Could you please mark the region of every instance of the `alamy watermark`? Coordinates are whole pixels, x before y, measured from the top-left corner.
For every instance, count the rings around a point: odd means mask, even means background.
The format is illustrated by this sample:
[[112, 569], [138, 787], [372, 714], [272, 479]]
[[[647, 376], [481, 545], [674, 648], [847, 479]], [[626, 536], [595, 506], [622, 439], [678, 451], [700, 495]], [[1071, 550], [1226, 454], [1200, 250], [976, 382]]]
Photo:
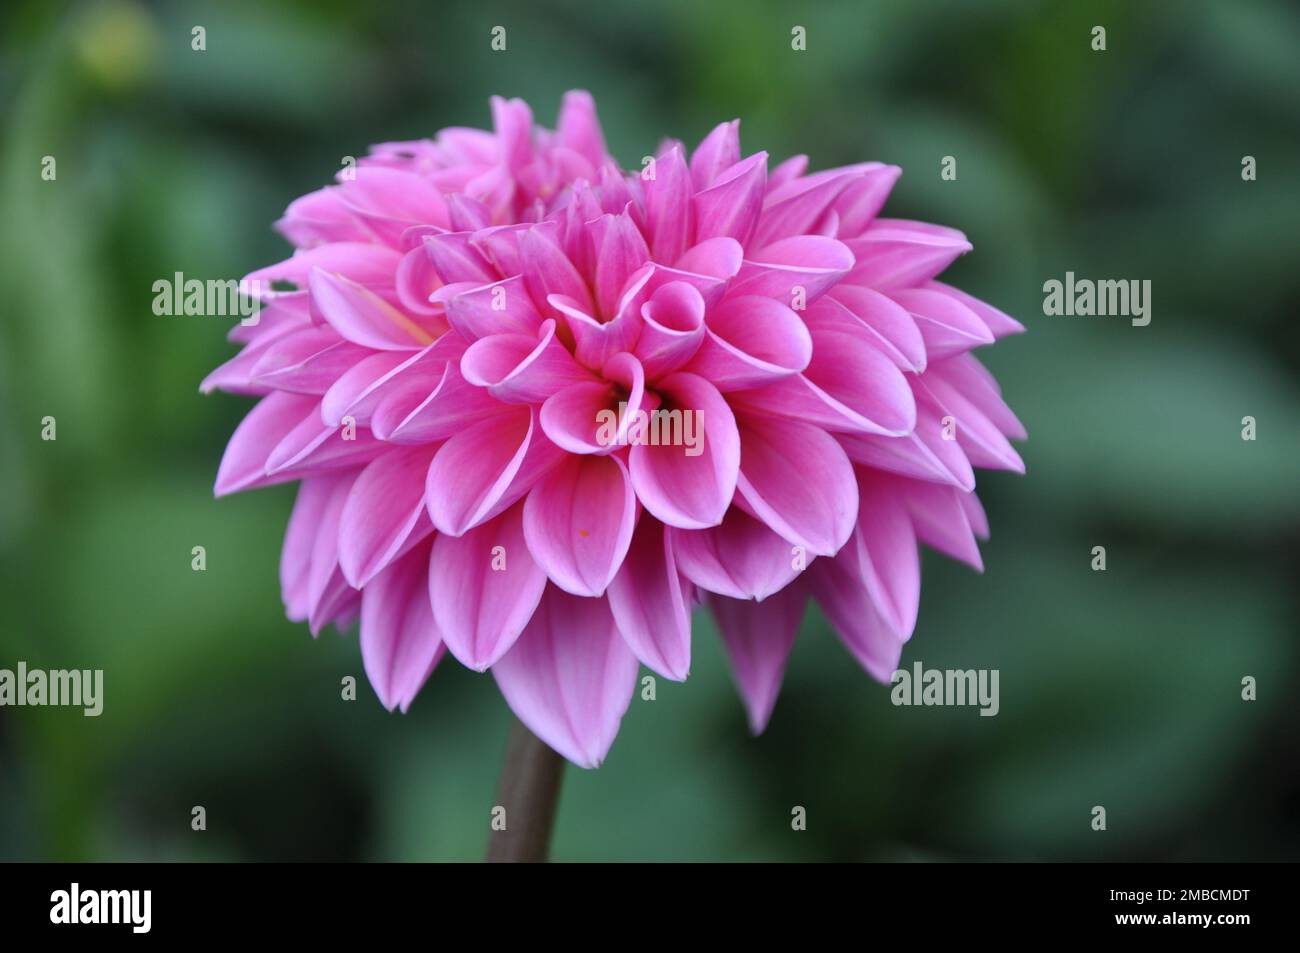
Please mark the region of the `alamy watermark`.
[[1050, 279], [1043, 283], [1044, 300], [1043, 313], [1048, 316], [1130, 316], [1132, 326], [1144, 327], [1151, 322], [1151, 280], [1076, 279], [1073, 271], [1066, 271], [1065, 280]]
[[103, 670], [56, 670], [28, 669], [26, 661], [19, 661], [16, 670], [0, 669], [0, 706], [37, 706], [82, 707], [86, 717], [98, 717], [103, 711]]
[[703, 411], [695, 409], [656, 409], [649, 412], [639, 408], [630, 412], [626, 402], [620, 402], [617, 412], [609, 408], [599, 410], [596, 415], [597, 428], [596, 441], [602, 446], [682, 446], [686, 456], [699, 456], [703, 451]]
[[157, 279], [152, 287], [154, 293], [153, 312], [159, 316], [197, 316], [240, 317], [240, 325], [255, 326], [260, 321], [259, 300], [268, 289], [262, 281], [254, 280], [241, 282], [234, 279], [186, 279], [182, 272], [175, 272], [172, 279]]
[[921, 662], [916, 661], [911, 672], [904, 669], [896, 670], [891, 677], [891, 701], [896, 706], [979, 706], [981, 716], [996, 716], [1000, 710], [999, 689], [999, 670], [955, 670], [925, 669]]

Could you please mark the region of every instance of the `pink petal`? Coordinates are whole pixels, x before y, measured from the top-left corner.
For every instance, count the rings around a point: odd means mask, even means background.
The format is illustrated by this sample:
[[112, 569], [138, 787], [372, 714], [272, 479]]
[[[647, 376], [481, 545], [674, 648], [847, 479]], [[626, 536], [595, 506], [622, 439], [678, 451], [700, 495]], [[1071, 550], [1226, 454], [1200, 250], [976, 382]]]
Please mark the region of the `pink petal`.
[[812, 592], [843, 644], [873, 678], [883, 683], [889, 681], [901, 657], [903, 642], [880, 616], [863, 583], [855, 547], [848, 547], [834, 559], [821, 559], [808, 568], [808, 579]]
[[651, 238], [650, 247], [656, 261], [672, 264], [687, 250], [694, 234], [691, 179], [681, 146], [677, 146], [659, 155], [655, 160], [655, 178], [642, 181], [645, 197], [647, 226]]
[[744, 408], [803, 421], [833, 432], [852, 432], [900, 436], [912, 432], [916, 422], [916, 404], [912, 391], [902, 373], [887, 357], [856, 334], [846, 333], [835, 327], [812, 323], [812, 360], [802, 374], [780, 380], [761, 388], [739, 393], [730, 398], [734, 409]]
[[916, 625], [921, 587], [919, 554], [914, 529], [904, 498], [893, 490], [893, 481], [875, 479], [865, 474], [860, 481], [860, 505], [856, 535], [859, 565], [870, 597], [882, 617], [901, 640], [909, 639]]
[[953, 417], [957, 441], [974, 466], [990, 469], [1006, 470], [1022, 474], [1026, 471], [1024, 461], [999, 428], [969, 399], [939, 375], [932, 376], [927, 373], [915, 379], [913, 383], [920, 400], [931, 399], [938, 407], [941, 415]]
[[758, 222], [766, 185], [767, 152], [759, 152], [738, 162], [717, 176], [708, 188], [697, 192], [692, 200], [695, 218], [695, 233], [697, 241], [720, 237], [730, 237], [745, 245]]
[[282, 595], [288, 618], [296, 623], [306, 621], [310, 610], [310, 582], [311, 556], [325, 509], [335, 490], [344, 481], [350, 482], [350, 477], [330, 474], [302, 481], [284, 537], [280, 566], [280, 576]]
[[310, 286], [313, 302], [330, 325], [349, 341], [378, 350], [415, 350], [432, 342], [433, 338], [418, 325], [365, 287], [339, 275], [316, 269], [310, 274]]
[[636, 520], [636, 500], [624, 463], [615, 456], [568, 456], [536, 484], [529, 493], [524, 508], [524, 532], [531, 554], [555, 585], [577, 596], [602, 596], [627, 554]]
[[496, 281], [500, 277], [472, 242], [473, 232], [448, 232], [440, 234], [424, 235], [423, 248], [434, 270], [444, 284], [470, 282], [477, 284], [486, 284]]
[[802, 371], [813, 357], [813, 342], [805, 325], [791, 308], [766, 296], [729, 296], [707, 316], [703, 343], [684, 370], [708, 379], [720, 392], [758, 387]]
[[510, 708], [530, 730], [560, 754], [583, 768], [599, 766], [612, 744], [635, 689], [638, 667], [636, 658], [619, 636], [606, 600], [573, 596], [549, 586], [534, 616], [513, 648], [491, 670]]
[[577, 153], [587, 160], [594, 169], [600, 167], [607, 155], [604, 137], [598, 120], [594, 101], [588, 92], [580, 90], [566, 92], [563, 99], [556, 128], [556, 139], [557, 143]]
[[440, 448], [429, 469], [426, 485], [426, 500], [434, 525], [440, 532], [457, 536], [501, 512], [525, 494], [548, 469], [560, 462], [564, 453], [545, 437], [535, 420], [536, 410], [520, 406], [517, 410], [480, 421], [454, 435]]
[[449, 224], [446, 205], [440, 192], [418, 175], [400, 170], [363, 165], [355, 170], [355, 177], [340, 186], [340, 196], [343, 202], [370, 230], [380, 241], [394, 247], [400, 246], [403, 231], [413, 225], [436, 225], [444, 227]]
[[704, 337], [705, 302], [699, 291], [687, 282], [673, 281], [659, 287], [641, 309], [643, 322], [635, 352], [643, 367], [647, 378], [654, 380], [680, 368], [699, 350]]
[[998, 309], [960, 290], [938, 281], [929, 281], [925, 287], [948, 295], [969, 308], [984, 322], [996, 339], [1000, 339], [1009, 335], [1023, 333], [1025, 329], [1021, 323]]
[[429, 577], [429, 593], [436, 622], [450, 651], [463, 665], [481, 672], [496, 663], [516, 641], [536, 609], [546, 586], [546, 577], [529, 552], [523, 533], [522, 505], [518, 505], [458, 537], [440, 535], [434, 540]]
[[690, 165], [693, 187], [696, 192], [707, 190], [722, 171], [734, 166], [740, 160], [739, 129], [739, 119], [719, 124], [705, 138], [691, 156]]
[[432, 614], [427, 584], [430, 545], [426, 542], [386, 569], [371, 582], [362, 593], [360, 639], [363, 662], [368, 678], [386, 709], [406, 711], [444, 653], [444, 645]]
[[848, 274], [854, 266], [854, 253], [843, 243], [825, 236], [808, 235], [784, 239], [748, 255], [730, 289], [730, 295], [748, 294], [769, 297], [788, 305], [796, 303], [796, 289], [803, 289], [804, 304], [809, 305]]
[[877, 219], [859, 237], [846, 241], [858, 261], [847, 280], [882, 290], [910, 287], [927, 281], [943, 271], [958, 257], [973, 248], [960, 231], [940, 226], [898, 219]]
[[917, 479], [949, 484], [968, 491], [974, 488], [975, 478], [969, 461], [957, 441], [943, 439], [943, 427], [936, 404], [928, 400], [918, 400], [918, 420], [914, 433], [901, 437], [885, 437], [861, 434], [844, 434], [837, 437], [853, 462]]
[[733, 505], [718, 526], [700, 530], [671, 529], [671, 535], [677, 566], [683, 575], [701, 589], [734, 599], [763, 600], [786, 587], [812, 557], [800, 564], [791, 543], [776, 534], [763, 523]]
[[595, 306], [584, 281], [559, 244], [554, 223], [549, 222], [534, 227], [520, 236], [519, 243], [524, 279], [535, 304], [545, 313], [545, 305], [550, 295], [561, 295], [574, 300], [578, 309], [587, 314], [594, 314]]
[[503, 280], [471, 288], [459, 285], [436, 292], [434, 298], [445, 302], [447, 321], [469, 342], [492, 334], [509, 333], [535, 334], [543, 321], [527, 290], [522, 276], [516, 275]]
[[816, 555], [831, 555], [837, 552], [851, 536], [858, 510], [858, 491], [853, 469], [843, 449], [825, 431], [805, 423], [751, 414], [738, 418], [741, 446], [740, 471], [737, 489], [746, 506], [776, 533]]
[[266, 463], [269, 452], [300, 424], [319, 402], [317, 397], [276, 391], [260, 400], [238, 425], [227, 446], [220, 464], [213, 492], [219, 497], [253, 487], [279, 481], [267, 480]]
[[769, 189], [763, 203], [761, 219], [753, 237], [755, 247], [762, 248], [780, 239], [809, 233], [840, 193], [861, 174], [852, 170], [832, 170], [826, 173], [797, 180], [775, 189]]
[[649, 252], [640, 231], [626, 211], [618, 215], [603, 215], [587, 225], [587, 234], [591, 242], [595, 272], [594, 287], [597, 307], [601, 316], [609, 318], [618, 314], [620, 300], [629, 279], [649, 259]]
[[707, 601], [716, 621], [737, 686], [745, 706], [751, 731], [757, 736], [765, 730], [778, 696], [788, 658], [802, 621], [807, 601], [807, 593], [802, 585], [791, 585], [760, 603], [732, 599], [721, 596], [710, 596]]
[[917, 537], [931, 547], [982, 572], [983, 565], [974, 530], [962, 499], [966, 494], [956, 488], [929, 483], [901, 479], [899, 489], [912, 517]]
[[425, 535], [432, 532], [432, 526], [425, 520], [424, 499], [425, 477], [437, 445], [393, 449], [375, 459], [362, 470], [354, 483], [341, 515], [339, 535], [339, 564], [350, 586], [360, 589]]
[[311, 272], [318, 268], [372, 290], [391, 287], [394, 275], [402, 256], [400, 252], [382, 245], [360, 242], [334, 242], [298, 252], [289, 259], [250, 273], [241, 281], [241, 289], [265, 299], [292, 293], [259, 287], [274, 282], [290, 282], [301, 291], [306, 290]]
[[922, 335], [929, 361], [936, 361], [969, 351], [974, 348], [993, 343], [993, 336], [986, 325], [968, 308], [953, 298], [936, 291], [923, 289], [904, 289], [891, 292], [893, 300], [908, 310]]
[[678, 573], [671, 536], [671, 531], [661, 523], [647, 516], [639, 521], [629, 550], [621, 568], [610, 584], [607, 594], [616, 625], [624, 640], [643, 664], [669, 679], [683, 682], [689, 673], [691, 628], [689, 587]]
[[927, 362], [925, 343], [917, 324], [907, 310], [886, 295], [866, 287], [841, 283], [810, 307], [808, 314], [810, 322], [816, 320], [839, 324], [848, 316], [866, 332], [872, 342], [903, 371], [923, 372]]
[[838, 236], [850, 238], [858, 236], [875, 218], [885, 203], [902, 171], [900, 167], [892, 165], [880, 165], [865, 172], [863, 177], [845, 189], [835, 201], [834, 207], [839, 219]]
[[555, 335], [556, 323], [547, 319], [536, 335], [500, 334], [482, 338], [470, 346], [460, 361], [460, 372], [469, 383], [486, 388], [496, 399], [509, 403], [539, 404], [568, 385], [594, 380], [593, 376], [577, 364]]
[[372, 431], [379, 439], [404, 444], [420, 444], [443, 440], [464, 430], [465, 426], [510, 412], [510, 405], [500, 403], [484, 389], [466, 382], [454, 363], [446, 362], [435, 382], [430, 386], [422, 375], [403, 382], [387, 391], [374, 409], [370, 423]]

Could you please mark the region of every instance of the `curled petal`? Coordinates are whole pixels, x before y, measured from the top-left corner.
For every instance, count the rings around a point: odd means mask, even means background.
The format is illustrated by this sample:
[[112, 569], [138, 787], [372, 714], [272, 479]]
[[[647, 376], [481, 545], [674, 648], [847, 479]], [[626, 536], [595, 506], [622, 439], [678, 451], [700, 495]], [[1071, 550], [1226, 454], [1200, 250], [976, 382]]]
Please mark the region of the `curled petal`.
[[704, 337], [705, 302], [699, 291], [687, 282], [675, 281], [660, 286], [641, 309], [643, 324], [636, 346], [636, 355], [644, 368], [646, 376], [652, 380], [678, 369], [691, 359], [699, 349]]

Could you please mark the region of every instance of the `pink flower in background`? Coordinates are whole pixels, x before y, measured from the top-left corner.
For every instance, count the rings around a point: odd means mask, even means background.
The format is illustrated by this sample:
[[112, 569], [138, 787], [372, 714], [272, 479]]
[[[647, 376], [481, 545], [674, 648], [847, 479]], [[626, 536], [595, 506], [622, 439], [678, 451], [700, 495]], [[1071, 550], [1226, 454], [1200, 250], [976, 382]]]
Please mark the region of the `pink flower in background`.
[[[625, 174], [608, 154], [589, 95], [567, 94], [554, 132], [536, 127], [524, 102], [493, 99], [494, 132], [451, 127], [432, 140], [381, 144], [331, 186], [293, 201], [277, 228], [298, 248], [291, 258], [247, 276], [264, 301], [258, 324], [231, 332], [243, 349], [203, 385], [261, 398], [230, 439], [216, 482], [217, 495], [288, 481], [302, 481], [284, 541], [280, 580], [289, 617], [318, 631], [359, 621], [364, 668], [384, 705], [406, 709], [446, 651], [475, 671], [491, 670], [510, 707], [533, 732], [571, 761], [590, 768], [605, 758], [636, 687], [639, 665], [678, 681], [691, 667], [691, 606], [701, 600], [714, 613], [755, 733], [766, 727], [808, 598], [816, 599], [850, 652], [876, 680], [887, 681], [916, 622], [920, 588], [918, 541], [982, 569], [976, 538], [989, 532], [971, 467], [1024, 471], [1008, 439], [1026, 436], [991, 375], [969, 352], [1023, 327], [1003, 313], [935, 279], [970, 243], [955, 229], [878, 216], [901, 169], [873, 162], [807, 174], [802, 155], [770, 168], [766, 152], [741, 157], [737, 121], [718, 125], [692, 153], [669, 141], [645, 169]], [[655, 440], [637, 420], [662, 423]]]

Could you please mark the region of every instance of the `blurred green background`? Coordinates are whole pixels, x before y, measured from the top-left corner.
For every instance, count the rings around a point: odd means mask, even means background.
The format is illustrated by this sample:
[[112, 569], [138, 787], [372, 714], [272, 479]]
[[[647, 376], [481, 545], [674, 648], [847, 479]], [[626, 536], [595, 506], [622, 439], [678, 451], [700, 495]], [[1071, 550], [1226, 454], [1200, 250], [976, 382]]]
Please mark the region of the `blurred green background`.
[[[386, 714], [363, 679], [355, 634], [311, 636], [282, 618], [276, 564], [293, 491], [285, 486], [214, 502], [210, 490], [224, 443], [250, 401], [196, 392], [202, 376], [231, 353], [223, 319], [154, 316], [152, 282], [172, 276], [234, 278], [289, 252], [269, 226], [291, 199], [317, 187], [367, 144], [489, 122], [488, 95], [523, 95], [548, 126], [566, 88], [594, 92], [613, 152], [631, 168], [667, 134], [695, 143], [718, 121], [739, 116], [746, 150], [810, 154], [814, 168], [878, 158], [906, 169], [886, 213], [961, 227], [976, 246], [946, 277], [1019, 317], [1030, 331], [981, 354], [1028, 428], [1027, 477], [981, 473], [980, 491], [994, 526], [983, 577], [927, 552], [920, 622], [903, 664], [1001, 670], [1001, 714], [981, 719], [974, 709], [896, 708], [809, 612], [769, 732], [750, 739], [710, 622], [698, 616], [692, 679], [633, 704], [606, 765], [567, 773], [553, 854], [557, 859], [1285, 859], [1300, 853], [1296, 548], [1300, 165], [1300, 18], [1285, 2], [968, 2], [367, 4], [85, 2], [9, 2], [0, 16], [0, 401], [0, 667], [104, 668], [106, 711], [95, 720], [74, 709], [0, 709], [0, 859], [477, 859], [482, 853], [509, 718], [492, 681], [444, 662], [406, 717]], [[1069, 270], [1082, 277], [1151, 279], [1153, 322], [1042, 316], [1042, 283]], [[1108, 571], [1090, 571], [1092, 546], [1107, 546]], [[191, 806], [207, 808], [208, 831], [190, 831]], [[1108, 831], [1090, 830], [1092, 805], [1107, 807]], [[1258, 678], [1259, 700], [1241, 701], [1242, 676]], [[807, 832], [790, 830], [791, 806], [807, 808]], [[942, 156], [958, 158], [957, 181], [939, 179]], [[1107, 51], [1090, 50], [1092, 25], [1107, 27]], [[508, 52], [488, 48], [496, 24], [507, 27]], [[207, 52], [191, 51], [191, 26], [207, 28]], [[340, 700], [343, 676], [359, 678], [357, 701]], [[790, 50], [794, 24], [807, 27], [808, 51]], [[207, 547], [207, 572], [191, 571], [192, 546]], [[1242, 156], [1257, 157], [1258, 181], [1241, 180]], [[57, 418], [57, 442], [39, 439], [43, 416]], [[39, 178], [45, 154], [57, 156], [57, 181]], [[1242, 416], [1258, 419], [1257, 441], [1240, 439]]]

